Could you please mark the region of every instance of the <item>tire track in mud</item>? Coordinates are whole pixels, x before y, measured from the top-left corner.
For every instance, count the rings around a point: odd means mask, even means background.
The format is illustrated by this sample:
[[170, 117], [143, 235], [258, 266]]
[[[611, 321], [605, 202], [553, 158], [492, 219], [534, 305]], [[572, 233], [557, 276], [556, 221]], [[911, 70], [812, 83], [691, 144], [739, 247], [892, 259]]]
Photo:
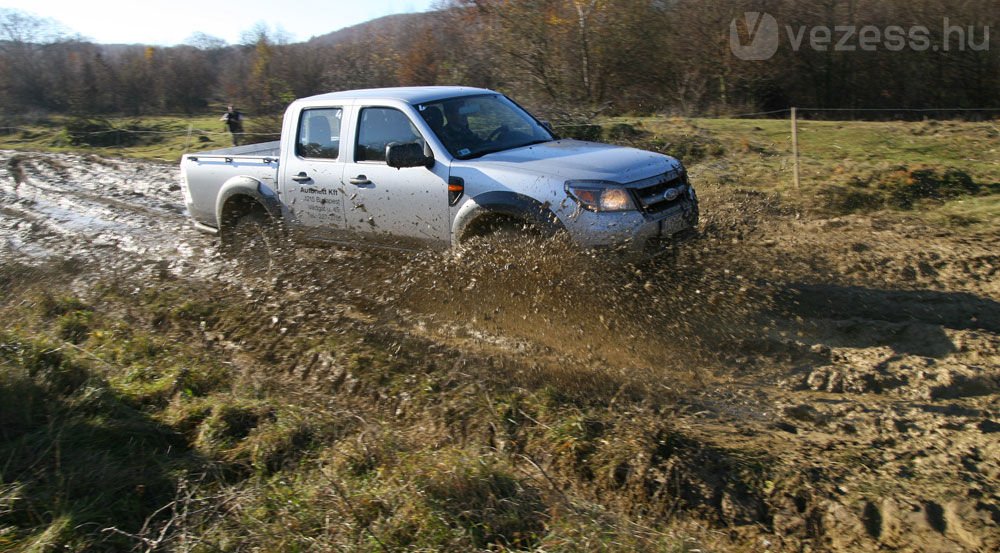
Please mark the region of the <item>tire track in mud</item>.
[[[6, 160], [0, 167], [0, 197], [3, 203], [3, 228], [9, 255], [40, 259], [55, 256], [72, 257], [103, 266], [125, 268], [139, 263], [177, 272], [203, 269], [211, 264], [210, 240], [193, 231], [186, 220], [179, 196], [175, 167], [150, 162], [112, 161], [93, 157], [64, 154], [11, 154], [5, 151]], [[111, 254], [108, 250], [120, 251], [123, 255]]]

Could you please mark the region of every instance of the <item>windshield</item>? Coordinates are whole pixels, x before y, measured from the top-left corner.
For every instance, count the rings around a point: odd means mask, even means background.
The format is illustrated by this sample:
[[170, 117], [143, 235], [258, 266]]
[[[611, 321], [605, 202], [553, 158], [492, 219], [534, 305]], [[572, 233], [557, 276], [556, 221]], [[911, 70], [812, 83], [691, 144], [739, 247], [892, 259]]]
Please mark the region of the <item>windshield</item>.
[[554, 140], [553, 135], [526, 112], [507, 98], [499, 95], [469, 96], [422, 104], [416, 106], [421, 115], [451, 154], [460, 159], [467, 159], [496, 152]]

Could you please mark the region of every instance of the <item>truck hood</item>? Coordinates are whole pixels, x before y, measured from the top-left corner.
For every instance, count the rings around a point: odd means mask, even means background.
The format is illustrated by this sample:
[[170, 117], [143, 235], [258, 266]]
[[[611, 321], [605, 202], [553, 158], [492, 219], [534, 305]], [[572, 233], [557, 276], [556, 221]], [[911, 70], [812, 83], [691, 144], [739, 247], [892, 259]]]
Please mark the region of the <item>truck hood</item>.
[[680, 162], [669, 156], [633, 148], [573, 140], [560, 140], [491, 154], [476, 159], [460, 162], [465, 165], [482, 169], [496, 169], [507, 172], [520, 172], [537, 174], [567, 180], [602, 180], [624, 184], [652, 177], [680, 167]]

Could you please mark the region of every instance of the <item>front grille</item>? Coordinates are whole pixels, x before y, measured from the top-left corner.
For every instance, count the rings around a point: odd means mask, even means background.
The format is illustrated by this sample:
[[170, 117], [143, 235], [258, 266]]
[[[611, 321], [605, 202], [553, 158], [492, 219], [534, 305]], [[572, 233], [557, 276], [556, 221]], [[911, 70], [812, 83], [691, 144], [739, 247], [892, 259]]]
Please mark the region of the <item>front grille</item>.
[[[685, 174], [667, 173], [662, 180], [647, 186], [634, 189], [642, 211], [649, 214], [656, 214], [666, 211], [687, 201], [689, 196], [689, 188]], [[677, 194], [671, 199], [672, 194], [667, 194], [671, 189]]]

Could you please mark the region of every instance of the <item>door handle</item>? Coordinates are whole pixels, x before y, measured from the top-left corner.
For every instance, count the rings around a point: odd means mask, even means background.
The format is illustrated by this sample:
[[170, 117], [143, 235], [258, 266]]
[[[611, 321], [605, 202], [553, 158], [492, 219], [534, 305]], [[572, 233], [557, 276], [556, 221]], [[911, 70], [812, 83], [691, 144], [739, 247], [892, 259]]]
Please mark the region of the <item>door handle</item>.
[[349, 182], [355, 185], [367, 185], [372, 183], [366, 176], [362, 174], [350, 179]]
[[309, 180], [313, 180], [303, 171], [292, 177], [291, 176], [292, 180], [301, 183], [311, 181]]

